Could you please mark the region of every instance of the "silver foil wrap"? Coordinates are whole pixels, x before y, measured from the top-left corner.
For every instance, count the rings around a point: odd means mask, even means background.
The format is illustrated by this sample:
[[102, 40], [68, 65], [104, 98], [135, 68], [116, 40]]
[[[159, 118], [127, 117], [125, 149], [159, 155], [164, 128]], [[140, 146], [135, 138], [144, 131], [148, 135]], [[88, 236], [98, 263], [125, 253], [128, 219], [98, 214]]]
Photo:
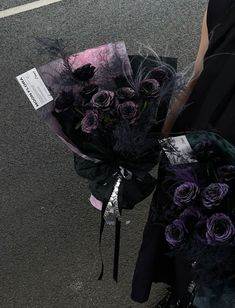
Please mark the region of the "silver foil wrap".
[[115, 225], [116, 223], [116, 219], [121, 220], [121, 217], [118, 204], [118, 199], [119, 187], [121, 183], [122, 179], [122, 177], [123, 176], [119, 175], [114, 187], [114, 188], [108, 203], [104, 214], [104, 218], [105, 222], [109, 225]]
[[116, 224], [116, 220], [117, 218], [120, 222], [121, 220], [121, 216], [120, 214], [118, 201], [119, 189], [121, 183], [123, 179], [131, 180], [132, 178], [132, 173], [122, 167], [118, 167], [120, 168], [120, 173], [117, 173], [117, 180], [114, 186], [114, 187], [113, 191], [109, 200], [104, 214], [104, 218], [105, 222], [109, 225], [114, 225]]

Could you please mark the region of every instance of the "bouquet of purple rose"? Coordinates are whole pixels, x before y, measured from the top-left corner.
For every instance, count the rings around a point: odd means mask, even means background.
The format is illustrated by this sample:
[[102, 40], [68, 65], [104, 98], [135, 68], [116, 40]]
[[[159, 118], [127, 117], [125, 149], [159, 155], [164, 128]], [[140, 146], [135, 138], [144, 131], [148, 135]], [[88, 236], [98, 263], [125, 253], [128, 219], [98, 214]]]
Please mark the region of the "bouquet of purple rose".
[[[160, 146], [158, 142], [162, 125], [169, 105], [170, 97], [183, 85], [178, 78], [175, 69], [156, 56], [140, 57], [128, 57], [124, 41], [105, 45], [72, 55], [68, 55], [61, 40], [42, 39], [44, 49], [58, 59], [40, 67], [29, 71], [17, 77], [18, 80], [34, 107], [40, 115], [57, 135], [74, 153], [75, 168], [79, 176], [88, 179], [91, 193], [91, 202], [101, 210], [101, 235], [103, 229], [104, 221], [109, 224], [116, 224], [116, 234], [120, 234], [121, 209], [131, 209], [138, 203], [151, 194], [156, 184], [156, 179], [150, 172], [159, 162]], [[117, 235], [116, 243], [120, 242]]]
[[[235, 272], [235, 262], [234, 258], [235, 248], [235, 208], [234, 204], [235, 196], [235, 148], [229, 143], [221, 137], [213, 133], [205, 132], [193, 132], [186, 135], [192, 148], [188, 153], [188, 163], [186, 158], [184, 162], [179, 164], [170, 164], [167, 157], [163, 157], [159, 174], [159, 202], [163, 206], [158, 208], [156, 213], [158, 221], [165, 226], [165, 239], [171, 249], [171, 254], [176, 255], [182, 255], [188, 259], [194, 265], [193, 269], [197, 280], [200, 285], [210, 285], [212, 282], [225, 280], [234, 276]], [[172, 155], [180, 155], [170, 137], [168, 148]]]
[[158, 141], [160, 134], [160, 129], [168, 109], [169, 99], [179, 84], [176, 73], [173, 67], [165, 63], [155, 56], [149, 57], [132, 57], [131, 62], [128, 56], [123, 42], [113, 43], [91, 50], [84, 51], [84, 55], [79, 54], [69, 58], [63, 52], [60, 46], [48, 44], [49, 49], [60, 54], [62, 61], [62, 69], [56, 75], [47, 67], [40, 70], [43, 77], [50, 75], [50, 80], [46, 79], [47, 85], [54, 97], [54, 104], [50, 114], [59, 124], [65, 137], [80, 151], [74, 154], [75, 168], [79, 176], [89, 179], [92, 196], [90, 200], [99, 205], [103, 212], [106, 223], [115, 224], [117, 219], [121, 220], [121, 209], [132, 209], [134, 205], [145, 199], [153, 190], [156, 184], [156, 179], [149, 173], [159, 162], [160, 147]]

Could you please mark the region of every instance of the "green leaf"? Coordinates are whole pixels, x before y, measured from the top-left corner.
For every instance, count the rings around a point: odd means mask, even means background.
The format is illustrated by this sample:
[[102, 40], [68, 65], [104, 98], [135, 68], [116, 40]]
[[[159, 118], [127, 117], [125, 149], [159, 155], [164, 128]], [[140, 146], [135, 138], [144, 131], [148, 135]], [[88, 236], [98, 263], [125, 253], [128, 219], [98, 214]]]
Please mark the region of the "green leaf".
[[148, 101], [144, 101], [143, 105], [142, 106], [141, 111], [144, 112], [147, 108], [149, 104], [149, 102]]
[[103, 119], [105, 123], [111, 123], [112, 121], [111, 117], [109, 113], [105, 113], [104, 116], [104, 118]]
[[78, 130], [81, 126], [81, 121], [80, 121], [76, 124], [75, 129], [76, 130]]

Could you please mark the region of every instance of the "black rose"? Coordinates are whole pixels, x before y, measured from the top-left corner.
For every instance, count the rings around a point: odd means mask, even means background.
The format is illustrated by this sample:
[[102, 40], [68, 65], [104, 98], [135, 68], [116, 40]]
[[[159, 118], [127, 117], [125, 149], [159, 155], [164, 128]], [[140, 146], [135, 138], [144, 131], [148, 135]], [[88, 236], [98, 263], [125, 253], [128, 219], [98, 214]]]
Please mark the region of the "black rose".
[[117, 106], [117, 110], [119, 114], [122, 118], [126, 120], [131, 124], [135, 123], [138, 117], [138, 107], [136, 103], [132, 101], [128, 101], [123, 103], [122, 103]]
[[134, 99], [136, 95], [135, 90], [129, 87], [123, 87], [119, 89], [118, 89], [116, 93], [116, 95], [119, 101], [125, 101], [132, 100]]
[[140, 85], [139, 93], [141, 97], [148, 99], [154, 98], [158, 98], [160, 95], [160, 83], [155, 79], [145, 79], [147, 80], [143, 80]]
[[232, 180], [235, 179], [235, 166], [231, 165], [226, 165], [219, 167], [217, 170], [218, 176], [220, 180], [225, 181], [227, 182]]
[[228, 193], [229, 189], [229, 187], [227, 184], [223, 183], [212, 183], [203, 190], [202, 195], [202, 202], [204, 206], [208, 209], [211, 209], [215, 207], [220, 205], [223, 200]]
[[180, 218], [184, 223], [185, 227], [189, 230], [193, 229], [194, 225], [202, 218], [202, 214], [200, 210], [198, 208], [194, 207], [188, 207], [180, 214]]
[[91, 99], [93, 96], [94, 95], [98, 92], [99, 88], [98, 86], [94, 84], [89, 84], [91, 85], [86, 86], [81, 90], [80, 95], [87, 101], [91, 100]]
[[91, 79], [94, 75], [95, 74], [95, 70], [96, 68], [90, 64], [87, 64], [73, 71], [73, 75], [75, 79], [82, 81], [87, 81]]
[[197, 159], [201, 161], [206, 161], [210, 160], [214, 161], [218, 161], [222, 158], [222, 154], [220, 149], [216, 142], [210, 141], [202, 141], [194, 146], [192, 156]]
[[199, 193], [200, 190], [197, 184], [192, 182], [185, 182], [177, 187], [175, 190], [173, 199], [174, 203], [175, 204], [179, 207], [184, 207], [188, 205], [193, 203], [193, 202], [197, 197]]
[[165, 237], [167, 242], [173, 247], [178, 247], [183, 244], [184, 240], [185, 241], [188, 230], [186, 229], [184, 224], [182, 220], [178, 219], [175, 219], [172, 224], [167, 225], [165, 229]]
[[98, 92], [92, 97], [92, 101], [91, 101], [94, 108], [96, 108], [99, 110], [106, 111], [110, 110], [110, 109], [114, 102], [114, 92], [110, 91], [107, 91], [103, 90]]
[[162, 68], [156, 68], [152, 70], [150, 74], [150, 78], [152, 79], [156, 79], [159, 83], [161, 85], [169, 79], [169, 77], [167, 73], [167, 71]]
[[96, 111], [90, 110], [86, 112], [85, 116], [82, 121], [81, 124], [82, 131], [86, 133], [91, 133], [95, 130], [96, 130], [99, 124], [99, 122], [98, 113]]
[[64, 111], [68, 109], [73, 105], [74, 101], [74, 96], [72, 91], [68, 92], [62, 91], [55, 100], [55, 111], [58, 112]]
[[213, 246], [220, 245], [228, 244], [228, 243], [233, 241], [235, 231], [233, 223], [230, 218], [230, 217], [226, 215], [223, 213], [217, 213], [213, 215], [207, 220], [207, 231], [206, 236], [209, 244]]

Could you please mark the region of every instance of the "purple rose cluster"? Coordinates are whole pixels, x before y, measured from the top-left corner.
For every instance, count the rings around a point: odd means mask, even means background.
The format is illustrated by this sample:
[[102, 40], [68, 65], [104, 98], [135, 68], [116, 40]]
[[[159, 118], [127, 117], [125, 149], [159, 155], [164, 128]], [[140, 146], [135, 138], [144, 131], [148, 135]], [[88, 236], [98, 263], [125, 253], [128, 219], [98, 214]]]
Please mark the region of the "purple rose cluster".
[[[175, 248], [179, 248], [189, 240], [196, 241], [202, 244], [210, 246], [229, 245], [235, 245], [235, 230], [234, 223], [225, 209], [226, 207], [224, 204], [228, 201], [229, 187], [228, 183], [212, 183], [206, 187], [200, 188], [196, 183], [190, 182], [186, 182], [176, 187], [174, 192], [173, 201], [178, 217], [165, 228], [165, 236], [168, 243]], [[234, 169], [230, 166], [224, 166], [219, 169], [225, 181], [226, 179], [231, 180]]]
[[101, 89], [91, 80], [95, 78], [96, 68], [90, 64], [87, 64], [80, 68], [76, 69], [73, 73], [73, 78], [77, 80], [81, 86], [81, 90], [79, 91], [79, 95], [73, 95], [73, 92], [62, 92], [57, 98], [55, 102], [55, 111], [59, 113], [71, 109], [71, 108], [81, 116], [81, 121], [80, 125], [83, 132], [90, 134], [97, 129], [101, 124], [103, 128], [111, 129], [109, 128], [118, 121], [127, 121], [128, 124], [133, 125], [137, 122], [140, 117], [142, 112], [150, 105], [152, 100], [158, 100], [160, 96], [161, 85], [166, 77], [166, 72], [159, 68], [154, 69], [148, 77], [140, 82], [138, 89], [134, 89], [129, 85], [119, 88], [115, 91]]

